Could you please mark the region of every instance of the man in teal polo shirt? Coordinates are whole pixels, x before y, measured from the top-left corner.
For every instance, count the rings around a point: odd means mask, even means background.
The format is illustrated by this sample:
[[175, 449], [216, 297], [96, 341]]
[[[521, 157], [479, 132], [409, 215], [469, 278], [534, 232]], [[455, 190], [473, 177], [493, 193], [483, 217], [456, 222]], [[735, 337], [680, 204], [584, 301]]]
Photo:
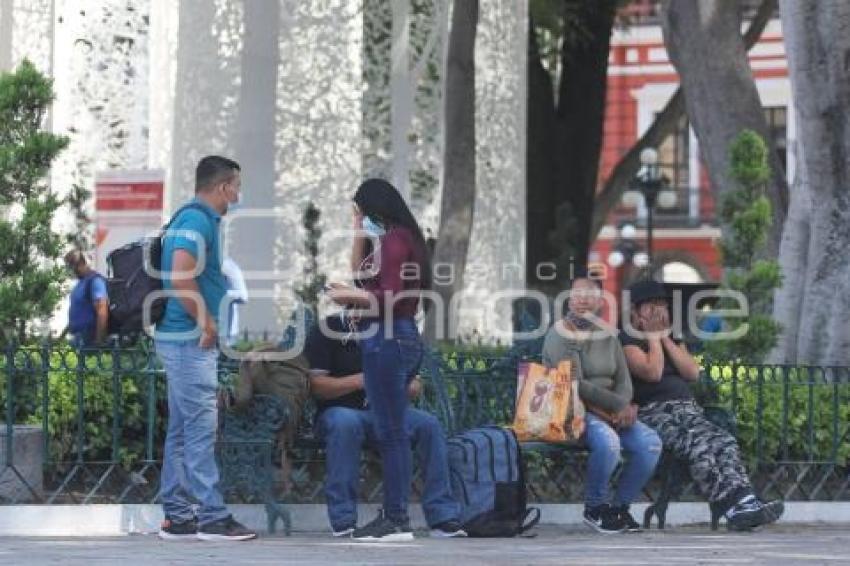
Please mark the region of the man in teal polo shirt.
[[[216, 399], [217, 383], [218, 337], [222, 308], [226, 309], [227, 284], [221, 268], [220, 220], [239, 201], [241, 185], [240, 168], [236, 162], [220, 156], [207, 156], [200, 161], [196, 170], [196, 197], [176, 212], [163, 239], [162, 266], [164, 289], [170, 293], [164, 315], [156, 327], [156, 350], [166, 371], [169, 416], [160, 489], [165, 518], [159, 534], [162, 539], [243, 540], [255, 538], [256, 534], [235, 521], [228, 511], [218, 487], [219, 477], [214, 450], [218, 420]], [[199, 503], [197, 515], [192, 505], [195, 501]]]

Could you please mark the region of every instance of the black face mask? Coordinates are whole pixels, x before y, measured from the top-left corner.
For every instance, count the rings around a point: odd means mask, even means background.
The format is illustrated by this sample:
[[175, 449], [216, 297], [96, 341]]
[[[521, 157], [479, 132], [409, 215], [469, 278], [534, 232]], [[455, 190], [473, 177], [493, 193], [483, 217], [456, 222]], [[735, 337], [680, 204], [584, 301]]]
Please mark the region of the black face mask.
[[580, 331], [587, 331], [592, 330], [594, 326], [593, 322], [571, 311], [568, 311], [566, 317], [569, 322], [572, 323], [575, 328]]

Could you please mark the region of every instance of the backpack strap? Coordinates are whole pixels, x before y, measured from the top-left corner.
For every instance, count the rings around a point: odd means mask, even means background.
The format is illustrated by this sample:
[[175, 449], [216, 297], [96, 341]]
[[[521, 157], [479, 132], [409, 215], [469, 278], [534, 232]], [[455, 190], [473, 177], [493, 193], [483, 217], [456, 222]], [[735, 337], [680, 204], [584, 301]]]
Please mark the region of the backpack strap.
[[193, 200], [187, 203], [182, 206], [174, 213], [170, 219], [162, 228], [163, 235], [168, 229], [176, 220], [181, 213], [189, 209], [196, 209], [200, 210], [212, 221], [212, 216], [206, 208], [199, 203]]

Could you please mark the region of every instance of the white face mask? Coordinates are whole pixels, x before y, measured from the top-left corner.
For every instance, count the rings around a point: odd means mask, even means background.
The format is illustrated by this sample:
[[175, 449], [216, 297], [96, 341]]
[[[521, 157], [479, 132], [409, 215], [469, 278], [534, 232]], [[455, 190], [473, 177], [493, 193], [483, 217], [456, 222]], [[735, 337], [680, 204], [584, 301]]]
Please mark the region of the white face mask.
[[364, 216], [361, 224], [363, 229], [369, 234], [374, 237], [379, 237], [383, 236], [386, 232], [385, 228], [371, 219], [369, 216]]
[[241, 197], [241, 193], [237, 193], [237, 197], [235, 201], [228, 203], [228, 212], [233, 212], [242, 208], [243, 205]]
[[228, 199], [227, 203], [227, 207], [226, 211], [227, 213], [234, 212], [242, 207], [241, 196], [241, 191], [237, 191], [235, 200], [231, 201]]

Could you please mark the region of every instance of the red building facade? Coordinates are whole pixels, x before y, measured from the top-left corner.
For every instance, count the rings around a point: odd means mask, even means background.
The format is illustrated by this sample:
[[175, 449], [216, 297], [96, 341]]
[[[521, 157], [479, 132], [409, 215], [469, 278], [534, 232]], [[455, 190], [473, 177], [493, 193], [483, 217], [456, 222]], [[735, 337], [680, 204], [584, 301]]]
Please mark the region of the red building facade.
[[[677, 198], [674, 206], [665, 210], [656, 206], [654, 218], [653, 259], [654, 275], [668, 282], [717, 282], [722, 274], [717, 245], [720, 235], [710, 183], [700, 157], [698, 141], [686, 118], [682, 118], [675, 134], [668, 137], [658, 148], [660, 166]], [[609, 59], [606, 113], [600, 175], [601, 184], [619, 160], [650, 125], [678, 87], [678, 78], [664, 47], [661, 28], [653, 12], [652, 3], [644, 3], [628, 26], [614, 31]], [[774, 18], [768, 25], [760, 40], [749, 52], [750, 63], [771, 132], [789, 177], [793, 177], [793, 149], [794, 129], [790, 87], [780, 21]], [[647, 211], [642, 202], [636, 206], [622, 205], [615, 210], [591, 250], [590, 260], [608, 265], [606, 289], [616, 295], [634, 272], [636, 266], [628, 261], [617, 267], [608, 264], [611, 253], [619, 244], [622, 226], [629, 224], [636, 228], [634, 239], [639, 249], [646, 250]]]

